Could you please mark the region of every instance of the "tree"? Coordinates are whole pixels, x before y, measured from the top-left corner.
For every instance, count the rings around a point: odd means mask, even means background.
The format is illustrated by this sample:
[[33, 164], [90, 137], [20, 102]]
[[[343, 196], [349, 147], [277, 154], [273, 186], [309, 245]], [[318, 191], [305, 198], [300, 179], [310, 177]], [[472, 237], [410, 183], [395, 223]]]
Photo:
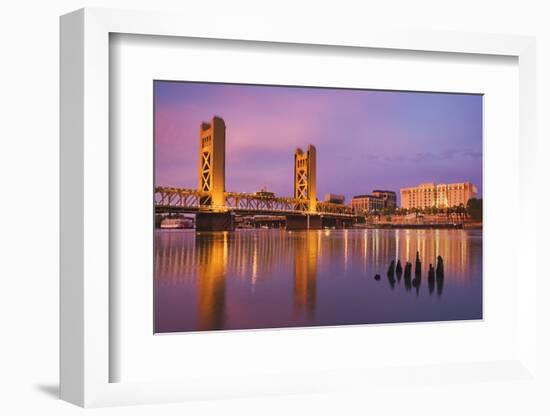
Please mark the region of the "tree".
[[466, 211], [469, 217], [477, 221], [482, 221], [482, 216], [483, 212], [482, 207], [482, 199], [470, 198], [467, 203], [466, 210]]
[[466, 209], [462, 203], [457, 207], [457, 213], [458, 211], [460, 221], [463, 222], [464, 222], [465, 214], [467, 213]]

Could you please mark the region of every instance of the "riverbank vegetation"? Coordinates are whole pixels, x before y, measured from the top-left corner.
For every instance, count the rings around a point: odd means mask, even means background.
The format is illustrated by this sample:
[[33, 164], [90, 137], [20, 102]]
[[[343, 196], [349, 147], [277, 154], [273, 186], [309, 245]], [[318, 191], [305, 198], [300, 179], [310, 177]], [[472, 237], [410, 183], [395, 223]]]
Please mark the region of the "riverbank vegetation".
[[370, 217], [379, 221], [384, 221], [391, 222], [394, 216], [397, 221], [407, 218], [432, 217], [444, 217], [452, 221], [464, 222], [466, 220], [478, 222], [482, 222], [482, 199], [471, 198], [467, 203], [465, 207], [462, 203], [461, 205], [449, 207], [439, 207], [435, 206], [431, 207], [405, 209], [407, 208], [385, 208], [379, 211], [376, 211], [368, 215]]

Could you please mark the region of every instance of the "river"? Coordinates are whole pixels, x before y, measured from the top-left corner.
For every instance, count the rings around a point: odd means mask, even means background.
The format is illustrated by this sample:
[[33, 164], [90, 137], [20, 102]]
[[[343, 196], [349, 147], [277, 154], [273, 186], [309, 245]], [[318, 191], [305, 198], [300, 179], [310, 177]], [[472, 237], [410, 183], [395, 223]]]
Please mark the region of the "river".
[[[155, 333], [191, 331], [363, 324], [482, 319], [482, 230], [387, 230], [375, 229], [291, 231], [267, 229], [196, 234], [194, 230], [155, 230]], [[417, 250], [422, 264], [421, 278], [412, 284], [403, 277], [388, 278], [387, 269], [392, 259], [400, 259], [404, 266], [407, 260], [414, 264]], [[443, 257], [444, 279], [428, 282], [428, 263], [435, 264], [438, 254]], [[373, 278], [377, 274], [381, 275], [379, 281]]]

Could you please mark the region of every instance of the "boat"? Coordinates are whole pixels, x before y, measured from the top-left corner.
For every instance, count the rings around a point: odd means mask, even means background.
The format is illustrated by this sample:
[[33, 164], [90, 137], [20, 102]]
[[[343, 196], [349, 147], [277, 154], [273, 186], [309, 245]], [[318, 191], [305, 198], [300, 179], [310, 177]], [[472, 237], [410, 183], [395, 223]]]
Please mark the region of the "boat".
[[193, 228], [193, 221], [189, 218], [184, 218], [166, 218], [161, 221], [160, 226], [161, 229], [184, 229]]

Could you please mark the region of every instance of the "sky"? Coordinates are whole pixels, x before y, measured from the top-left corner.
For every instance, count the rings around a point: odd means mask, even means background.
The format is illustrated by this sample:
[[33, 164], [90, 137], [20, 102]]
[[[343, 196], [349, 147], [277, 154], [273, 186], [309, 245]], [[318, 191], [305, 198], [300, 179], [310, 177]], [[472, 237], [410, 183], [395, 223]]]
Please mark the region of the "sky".
[[389, 189], [399, 194], [399, 188], [415, 186], [425, 182], [450, 183], [470, 181], [478, 188], [478, 197], [482, 196], [482, 95], [290, 87], [154, 81], [155, 115], [155, 181], [157, 186], [171, 186], [196, 189], [198, 185], [199, 127], [201, 122], [211, 120], [214, 115], [224, 118], [226, 126], [226, 191], [255, 192], [264, 187], [280, 196], [293, 196], [294, 152], [298, 146], [305, 150], [309, 143], [317, 148], [317, 195], [320, 200], [328, 193], [345, 195], [347, 204], [353, 195], [368, 194], [374, 189]]

